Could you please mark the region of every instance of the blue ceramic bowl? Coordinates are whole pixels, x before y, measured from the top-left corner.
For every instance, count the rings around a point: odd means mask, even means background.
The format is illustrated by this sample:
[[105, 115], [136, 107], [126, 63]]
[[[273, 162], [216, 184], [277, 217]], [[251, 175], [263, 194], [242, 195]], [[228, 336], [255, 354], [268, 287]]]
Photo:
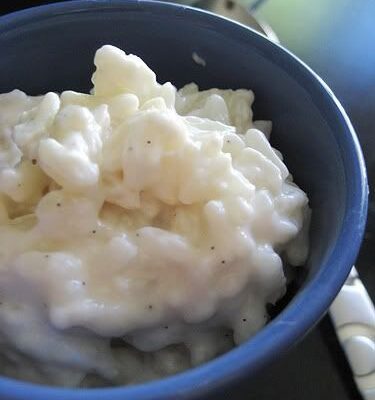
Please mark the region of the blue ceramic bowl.
[[[74, 89], [86, 92], [90, 87], [90, 76], [93, 70], [92, 61], [95, 50], [103, 44], [112, 44], [140, 56], [155, 70], [160, 81], [171, 80], [177, 87], [194, 80], [203, 88], [252, 88], [256, 94], [255, 115], [257, 119], [272, 119], [274, 126], [272, 140], [274, 145], [281, 150], [297, 182], [308, 193], [313, 211], [311, 231], [311, 250], [307, 265], [308, 271], [297, 294], [285, 309], [255, 337], [226, 354], [202, 366], [166, 379], [140, 385], [105, 389], [73, 390], [40, 386], [0, 377], [0, 399], [64, 400], [83, 399], [90, 400], [162, 400], [218, 398], [218, 393], [225, 387], [253, 374], [295, 343], [322, 317], [342, 285], [357, 255], [365, 225], [367, 205], [367, 186], [365, 168], [357, 138], [343, 109], [328, 87], [306, 66], [289, 52], [247, 28], [211, 14], [182, 6], [146, 1], [120, 1], [88, 0], [62, 3], [30, 9], [0, 18], [0, 93], [19, 87], [30, 94], [38, 94], [51, 90]], [[191, 58], [194, 51], [206, 60], [206, 67], [195, 64]]]

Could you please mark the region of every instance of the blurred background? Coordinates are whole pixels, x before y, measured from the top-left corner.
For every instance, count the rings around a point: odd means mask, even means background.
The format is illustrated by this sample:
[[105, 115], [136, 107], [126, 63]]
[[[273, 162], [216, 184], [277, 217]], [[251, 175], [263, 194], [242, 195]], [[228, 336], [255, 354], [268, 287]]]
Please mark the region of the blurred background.
[[[255, 16], [269, 25], [277, 35], [282, 45], [290, 50], [304, 61], [326, 81], [343, 105], [347, 112], [359, 137], [366, 160], [370, 186], [370, 205], [367, 230], [357, 263], [357, 269], [373, 300], [375, 300], [375, 240], [374, 236], [375, 224], [374, 190], [375, 186], [375, 0], [238, 0]], [[257, 400], [359, 400], [360, 397], [353, 381], [351, 372], [336, 337], [329, 318], [325, 317], [293, 350], [281, 358], [270, 368], [235, 389], [228, 391], [227, 395], [228, 399]], [[9, 2], [2, 0], [0, 4], [0, 15], [32, 6], [50, 3], [50, 1], [22, 1], [14, 0]], [[194, 5], [194, 0], [187, 0], [184, 2]]]

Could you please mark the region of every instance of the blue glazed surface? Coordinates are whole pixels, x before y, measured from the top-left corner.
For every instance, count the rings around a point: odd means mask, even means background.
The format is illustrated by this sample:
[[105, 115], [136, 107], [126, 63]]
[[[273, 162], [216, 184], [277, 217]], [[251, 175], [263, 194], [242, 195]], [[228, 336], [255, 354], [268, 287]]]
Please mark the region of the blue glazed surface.
[[[0, 398], [8, 400], [74, 400], [78, 399], [99, 400], [165, 400], [218, 398], [221, 386], [233, 384], [263, 367], [301, 338], [323, 315], [344, 281], [357, 254], [362, 237], [366, 219], [368, 189], [363, 158], [353, 129], [344, 111], [330, 90], [311, 70], [285, 50], [245, 27], [207, 13], [181, 6], [145, 1], [100, 1], [89, 0], [68, 2], [26, 10], [0, 18], [0, 93], [17, 87], [31, 94], [39, 94], [49, 90], [75, 89], [87, 91], [90, 87], [90, 76], [93, 70], [92, 59], [95, 51], [100, 45], [110, 43], [141, 56], [156, 72], [160, 81], [171, 80], [177, 87], [194, 80], [202, 87], [251, 88], [256, 93], [255, 114], [257, 119], [272, 119], [274, 126], [271, 142], [284, 153], [287, 164], [299, 185], [309, 194], [313, 211], [311, 234], [311, 252], [308, 263], [308, 274], [298, 294], [282, 313], [252, 339], [228, 353], [200, 367], [166, 379], [141, 385], [106, 389], [74, 390], [44, 387], [0, 377]], [[206, 60], [205, 68], [194, 63], [191, 56], [194, 51]]]

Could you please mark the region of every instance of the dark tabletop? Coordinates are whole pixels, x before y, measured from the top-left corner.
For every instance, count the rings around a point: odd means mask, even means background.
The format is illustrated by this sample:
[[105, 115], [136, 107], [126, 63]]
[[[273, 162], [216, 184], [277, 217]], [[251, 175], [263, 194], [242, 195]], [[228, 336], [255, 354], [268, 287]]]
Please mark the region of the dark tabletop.
[[[375, 274], [372, 267], [375, 267], [374, 246], [375, 215], [374, 201], [375, 173], [375, 0], [279, 0], [257, 1], [253, 0], [253, 4], [257, 3], [256, 14], [271, 25], [279, 37], [283, 45], [291, 50], [314, 69], [328, 83], [344, 106], [358, 134], [366, 160], [370, 184], [370, 208], [367, 232], [356, 266], [373, 300], [375, 300]], [[278, 361], [249, 381], [225, 394], [227, 399], [260, 400], [356, 400], [360, 398], [352, 379], [351, 373], [338, 343], [329, 318], [325, 317], [294, 349], [282, 357]], [[49, 1], [14, 1], [8, 2], [0, 0], [0, 14], [33, 5], [46, 3]]]

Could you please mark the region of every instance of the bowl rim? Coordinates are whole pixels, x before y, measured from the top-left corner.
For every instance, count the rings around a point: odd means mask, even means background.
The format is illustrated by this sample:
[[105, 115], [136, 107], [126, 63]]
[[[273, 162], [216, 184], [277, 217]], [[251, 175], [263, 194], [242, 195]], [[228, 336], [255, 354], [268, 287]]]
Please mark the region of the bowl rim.
[[[8, 14], [0, 17], [0, 35], [25, 23], [63, 14], [74, 13], [105, 9], [120, 9], [124, 11], [161, 13], [188, 18], [195, 23], [220, 24], [222, 31], [243, 42], [251, 35], [263, 51], [282, 61], [294, 72], [293, 78], [299, 82], [303, 81], [304, 85], [320, 99], [320, 103], [327, 106], [326, 113], [332, 117], [336, 130], [335, 139], [340, 149], [345, 172], [346, 186], [346, 204], [344, 217], [334, 250], [325, 260], [317, 274], [280, 314], [252, 338], [243, 344], [203, 365], [169, 377], [141, 384], [107, 388], [89, 389], [71, 389], [34, 384], [0, 376], [0, 397], [5, 395], [7, 399], [20, 399], [31, 398], [42, 400], [75, 400], [84, 398], [90, 400], [101, 400], [105, 399], [158, 400], [194, 399], [216, 391], [235, 382], [246, 375], [257, 371], [277, 356], [288, 349], [319, 321], [342, 286], [357, 256], [365, 229], [368, 203], [368, 186], [365, 165], [358, 139], [349, 119], [340, 103], [327, 85], [314, 71], [289, 51], [248, 27], [208, 12], [187, 6], [149, 0], [75, 0], [34, 7]], [[313, 295], [319, 291], [320, 296]]]

